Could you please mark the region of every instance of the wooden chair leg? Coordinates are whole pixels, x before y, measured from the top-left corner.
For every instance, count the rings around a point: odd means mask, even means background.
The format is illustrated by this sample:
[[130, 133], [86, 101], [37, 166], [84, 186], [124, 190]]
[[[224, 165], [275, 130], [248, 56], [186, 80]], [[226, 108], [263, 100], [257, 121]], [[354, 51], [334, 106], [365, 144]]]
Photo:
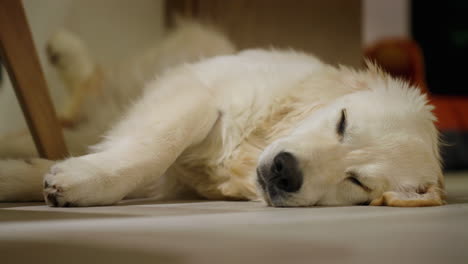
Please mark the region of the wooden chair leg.
[[61, 129], [57, 120], [55, 112], [49, 96], [45, 81], [34, 46], [31, 33], [28, 26], [21, 0], [0, 0], [0, 48], [2, 56], [19, 101], [36, 145], [39, 155], [44, 158], [51, 159], [59, 159], [63, 158], [68, 154], [65, 146]]

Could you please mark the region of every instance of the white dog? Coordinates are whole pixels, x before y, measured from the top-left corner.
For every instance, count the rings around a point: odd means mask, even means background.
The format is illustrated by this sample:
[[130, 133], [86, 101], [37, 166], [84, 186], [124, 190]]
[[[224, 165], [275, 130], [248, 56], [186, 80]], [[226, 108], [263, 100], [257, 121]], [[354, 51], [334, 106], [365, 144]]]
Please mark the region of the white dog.
[[[192, 193], [208, 199], [263, 200], [272, 206], [352, 205], [363, 204], [400, 206], [427, 206], [444, 204], [444, 188], [440, 162], [437, 131], [433, 123], [435, 119], [424, 95], [417, 89], [390, 77], [371, 65], [364, 72], [327, 65], [316, 58], [300, 52], [272, 50], [249, 50], [234, 54], [233, 45], [221, 34], [196, 24], [190, 24], [172, 35], [157, 48], [116, 74], [105, 73], [92, 63], [79, 41], [65, 34], [51, 40], [49, 53], [64, 77], [68, 86], [79, 86], [84, 82], [93, 87], [90, 100], [80, 99], [87, 111], [78, 114], [75, 106], [68, 116], [80, 116], [78, 128], [66, 132], [67, 141], [75, 153], [79, 153], [84, 143], [94, 144], [101, 132], [117, 119], [103, 141], [91, 147], [88, 154], [67, 159], [57, 163], [41, 159], [0, 161], [0, 200], [41, 200], [41, 187], [46, 201], [50, 206], [85, 206], [113, 204], [127, 197], [146, 197], [173, 198]], [[183, 65], [164, 71], [168, 67], [184, 61], [193, 61], [198, 55], [206, 57], [231, 53]], [[138, 95], [144, 82], [155, 73], [160, 73], [157, 78], [147, 83], [142, 95]], [[123, 114], [123, 107], [138, 96], [137, 101]], [[18, 142], [10, 139], [8, 144], [18, 147]], [[15, 147], [4, 148], [14, 153]], [[100, 73], [107, 77], [94, 77]]]

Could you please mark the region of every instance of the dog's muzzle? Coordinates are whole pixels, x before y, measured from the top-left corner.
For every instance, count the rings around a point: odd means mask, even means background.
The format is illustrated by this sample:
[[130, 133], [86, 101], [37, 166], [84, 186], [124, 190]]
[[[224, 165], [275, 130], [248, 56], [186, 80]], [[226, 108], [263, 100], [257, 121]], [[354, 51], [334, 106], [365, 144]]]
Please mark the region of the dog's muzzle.
[[288, 152], [281, 152], [275, 156], [271, 162], [260, 164], [257, 170], [257, 179], [260, 186], [268, 197], [266, 197], [273, 206], [281, 206], [283, 200], [290, 194], [299, 191], [303, 183], [303, 176], [299, 166], [299, 162], [294, 156], [294, 155]]

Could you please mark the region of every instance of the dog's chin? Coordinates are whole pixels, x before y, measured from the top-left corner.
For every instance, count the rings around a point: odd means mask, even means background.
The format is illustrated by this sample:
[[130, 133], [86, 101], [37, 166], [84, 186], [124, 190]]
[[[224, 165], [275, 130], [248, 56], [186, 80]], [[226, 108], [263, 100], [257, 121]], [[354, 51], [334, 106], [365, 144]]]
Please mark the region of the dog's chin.
[[257, 184], [258, 193], [259, 193], [267, 205], [267, 206], [274, 207], [296, 207], [293, 205], [288, 204], [287, 199], [288, 198], [280, 196], [274, 195], [272, 195], [268, 190], [263, 188], [261, 184]]
[[274, 207], [274, 206], [266, 190], [265, 185], [264, 185], [260, 182], [263, 180], [259, 179], [258, 178], [256, 186], [257, 192], [262, 198], [268, 206], [270, 206]]
[[277, 199], [273, 199], [273, 201], [268, 194], [268, 193], [263, 192], [262, 195], [263, 199], [267, 205], [267, 206], [274, 207], [288, 207], [284, 202]]
[[257, 184], [258, 193], [261, 195], [263, 201], [265, 201], [266, 205], [272, 207], [282, 208], [289, 207], [309, 207], [316, 206], [316, 204], [299, 204], [292, 199], [291, 198], [293, 197], [283, 196], [273, 196], [266, 190], [262, 188]]
[[268, 206], [275, 207], [294, 207], [294, 205], [290, 205], [287, 201], [288, 199], [287, 195], [285, 195], [275, 188], [269, 187], [268, 185], [258, 171], [257, 172], [257, 182], [256, 186], [257, 188], [257, 192], [261, 195]]

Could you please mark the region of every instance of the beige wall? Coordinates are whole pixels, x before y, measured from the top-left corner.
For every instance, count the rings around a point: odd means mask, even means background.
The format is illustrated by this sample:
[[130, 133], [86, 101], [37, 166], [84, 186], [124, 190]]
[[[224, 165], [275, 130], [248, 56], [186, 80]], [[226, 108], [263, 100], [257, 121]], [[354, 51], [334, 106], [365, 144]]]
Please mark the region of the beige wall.
[[362, 21], [362, 27], [363, 41], [364, 45], [369, 45], [383, 38], [394, 37], [410, 37], [410, 0], [363, 0], [362, 6], [363, 10]]
[[270, 46], [285, 48], [293, 48], [314, 53], [328, 62], [359, 66], [361, 61], [361, 0], [329, 0], [325, 1], [311, 0], [217, 0], [170, 0], [175, 3], [173, 12], [187, 14], [213, 22], [223, 28], [241, 48], [261, 47]]
[[117, 61], [116, 54], [120, 54], [124, 57], [134, 53], [160, 38], [163, 32], [163, 0], [43, 0], [23, 0], [26, 13], [37, 45], [41, 50], [50, 34], [60, 28], [66, 28], [78, 34], [88, 43], [91, 50], [98, 58], [107, 62]]

